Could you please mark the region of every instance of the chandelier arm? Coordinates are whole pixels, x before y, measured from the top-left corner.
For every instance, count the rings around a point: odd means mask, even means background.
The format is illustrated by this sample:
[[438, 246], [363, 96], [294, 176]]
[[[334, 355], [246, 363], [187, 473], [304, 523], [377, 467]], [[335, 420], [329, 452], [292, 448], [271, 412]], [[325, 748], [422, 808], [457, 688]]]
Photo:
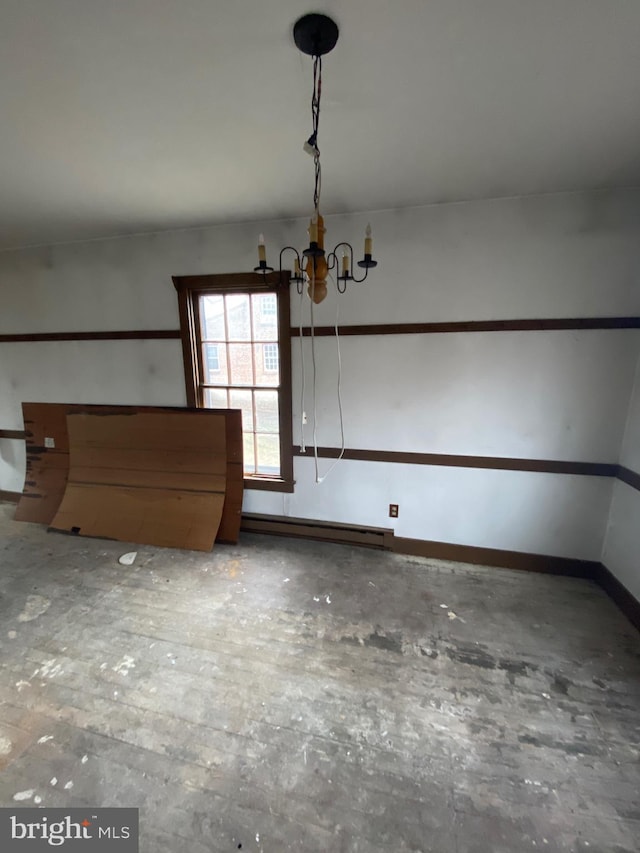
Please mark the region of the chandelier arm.
[[353, 247], [349, 242], [345, 241], [340, 241], [335, 247], [332, 254], [336, 255], [337, 251], [340, 247], [344, 247], [348, 248], [353, 261]]
[[[285, 252], [289, 251], [293, 252], [297, 260], [299, 269], [301, 269], [301, 257], [297, 249], [292, 246], [286, 246], [281, 249], [279, 256], [279, 272], [280, 280], [282, 283], [283, 263], [283, 256]], [[295, 281], [298, 294], [302, 296], [303, 286], [303, 279], [302, 274], [299, 278], [295, 276], [290, 276], [289, 281]]]
[[352, 280], [357, 283], [362, 283], [367, 277], [369, 268], [367, 267], [366, 266], [365, 271], [363, 277], [358, 279], [354, 276], [352, 276]]
[[301, 259], [300, 254], [296, 248], [292, 246], [286, 246], [281, 249], [279, 257], [279, 271], [283, 272], [282, 261], [283, 256], [286, 251], [292, 251], [296, 257], [300, 265]]
[[[339, 261], [337, 257], [337, 252], [340, 247], [345, 247], [349, 252], [350, 257], [349, 270], [353, 271], [354, 266], [353, 247], [348, 241], [342, 241], [336, 245], [332, 253], [332, 254], [336, 261], [336, 265], [338, 268], [338, 272], [336, 276], [336, 284], [338, 292], [342, 294], [346, 292], [347, 283], [350, 281], [359, 281], [353, 278], [352, 272], [349, 272], [345, 275], [339, 273]], [[342, 287], [340, 284], [342, 281]]]

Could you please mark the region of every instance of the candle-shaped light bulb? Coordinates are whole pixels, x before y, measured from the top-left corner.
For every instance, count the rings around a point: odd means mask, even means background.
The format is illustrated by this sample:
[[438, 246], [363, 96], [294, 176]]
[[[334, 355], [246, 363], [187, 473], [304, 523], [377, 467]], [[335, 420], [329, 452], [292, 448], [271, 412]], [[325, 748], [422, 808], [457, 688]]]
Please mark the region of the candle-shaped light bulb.
[[365, 247], [364, 249], [365, 255], [372, 255], [372, 234], [371, 225], [367, 224], [365, 231]]
[[317, 221], [317, 217], [315, 215], [310, 221], [310, 225], [308, 231], [309, 235], [310, 243], [317, 243], [318, 235]]
[[261, 233], [258, 239], [258, 254], [259, 262], [266, 262], [266, 252], [264, 235]]
[[349, 256], [346, 248], [343, 248], [342, 261], [342, 275], [346, 277], [349, 273]]
[[296, 257], [294, 260], [294, 277], [298, 278], [301, 277], [301, 270], [298, 258]]

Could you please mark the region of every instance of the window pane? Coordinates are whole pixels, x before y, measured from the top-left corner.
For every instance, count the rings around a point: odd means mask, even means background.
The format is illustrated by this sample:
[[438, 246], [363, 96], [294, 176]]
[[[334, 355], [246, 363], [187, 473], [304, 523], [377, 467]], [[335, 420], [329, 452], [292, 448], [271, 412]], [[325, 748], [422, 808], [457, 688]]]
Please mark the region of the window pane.
[[229, 391], [229, 408], [242, 409], [243, 432], [250, 432], [254, 431], [253, 414], [252, 394], [251, 390], [238, 390], [231, 388]]
[[204, 384], [224, 385], [228, 385], [227, 360], [226, 346], [224, 343], [216, 344], [211, 343], [203, 345], [203, 357], [204, 379]]
[[254, 391], [255, 401], [256, 425], [256, 431], [262, 433], [279, 433], [278, 405], [278, 391]]
[[205, 389], [204, 398], [206, 408], [228, 408], [227, 397], [227, 389]]
[[279, 439], [277, 435], [257, 434], [257, 452], [258, 456], [257, 463], [257, 473], [262, 474], [269, 474], [277, 476], [280, 472], [280, 462]]
[[250, 303], [248, 294], [227, 294], [226, 299], [227, 324], [229, 340], [251, 340]]
[[250, 432], [243, 432], [243, 449], [244, 465], [243, 470], [245, 474], [252, 475], [256, 473], [255, 462], [254, 433]]
[[254, 329], [253, 336], [255, 340], [265, 340], [278, 341], [277, 314], [277, 298], [275, 294], [252, 294], [252, 301], [253, 319]]
[[224, 321], [224, 300], [222, 295], [206, 295], [201, 297], [200, 308], [202, 331], [202, 337], [206, 340], [214, 340], [223, 341], [225, 338]]
[[279, 345], [276, 343], [256, 343], [254, 347], [255, 377], [255, 383], [258, 386], [271, 387], [279, 387]]
[[229, 344], [228, 348], [230, 365], [230, 376], [229, 381], [231, 385], [253, 385], [254, 383], [252, 360], [253, 352], [252, 344]]

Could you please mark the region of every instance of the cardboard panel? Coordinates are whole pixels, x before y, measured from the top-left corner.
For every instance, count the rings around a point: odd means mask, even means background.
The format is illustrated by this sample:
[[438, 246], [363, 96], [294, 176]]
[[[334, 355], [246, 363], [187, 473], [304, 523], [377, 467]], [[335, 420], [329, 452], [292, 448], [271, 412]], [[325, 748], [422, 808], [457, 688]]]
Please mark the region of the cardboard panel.
[[[222, 516], [217, 541], [236, 544], [239, 536], [243, 495], [243, 457], [241, 412], [237, 410], [198, 410], [169, 407], [86, 405], [58, 403], [23, 403], [23, 414], [26, 432], [27, 470], [23, 494], [16, 511], [16, 520], [46, 524], [51, 523], [59, 507], [66, 488], [69, 466], [69, 439], [67, 431], [67, 415], [73, 413], [105, 415], [164, 412], [169, 413], [188, 412], [204, 419], [223, 415], [225, 419], [227, 455], [226, 466], [226, 490]], [[147, 449], [140, 449], [137, 461], [139, 470], [158, 471], [159, 467], [157, 455]], [[94, 451], [89, 442], [79, 450], [78, 467], [90, 468], [96, 465]], [[223, 470], [219, 456], [211, 456], [201, 462], [200, 473], [221, 474]], [[187, 470], [193, 472], [193, 465], [187, 454], [198, 451], [190, 446], [176, 462], [175, 474]], [[117, 453], [128, 449], [103, 447], [101, 451], [109, 461], [109, 468], [116, 469]], [[123, 468], [130, 467], [130, 458], [120, 456]], [[146, 485], [155, 485], [150, 479]]]
[[241, 410], [225, 410], [227, 450], [227, 483], [223, 513], [217, 538], [219, 542], [234, 544], [238, 542], [241, 523], [244, 482], [243, 456], [242, 415]]
[[[222, 514], [226, 482], [226, 423], [224, 415], [213, 413], [207, 418], [199, 417], [195, 411], [98, 415], [74, 412], [67, 416], [70, 461], [67, 487], [59, 508], [51, 524], [52, 529], [137, 543], [203, 550], [212, 549]], [[87, 467], [87, 448], [91, 451], [93, 464]], [[76, 465], [78, 451], [83, 465]]]

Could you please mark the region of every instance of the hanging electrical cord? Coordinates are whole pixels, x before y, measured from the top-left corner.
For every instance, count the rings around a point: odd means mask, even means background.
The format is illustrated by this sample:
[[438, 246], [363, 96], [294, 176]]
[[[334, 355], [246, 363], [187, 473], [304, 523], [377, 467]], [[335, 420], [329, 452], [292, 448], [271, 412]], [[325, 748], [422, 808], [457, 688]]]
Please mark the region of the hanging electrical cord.
[[320, 112], [320, 106], [322, 83], [322, 60], [321, 56], [315, 56], [313, 64], [313, 91], [311, 103], [312, 119], [312, 134], [307, 143], [308, 149], [313, 153], [315, 173], [313, 202], [316, 218], [319, 214], [319, 207], [321, 191], [321, 175], [320, 152], [318, 144], [318, 139]]
[[[335, 331], [337, 357], [338, 365], [338, 374], [337, 393], [339, 412], [341, 439], [341, 447], [339, 455], [324, 475], [320, 478], [318, 467], [317, 445], [314, 432], [315, 458], [315, 467], [316, 483], [322, 483], [329, 475], [344, 456], [345, 448], [344, 420], [341, 390], [342, 380], [342, 365], [339, 332], [339, 299], [336, 287], [336, 311], [334, 327]], [[314, 385], [314, 427], [315, 425], [315, 383]], [[336, 284], [331, 273], [330, 275], [332, 282]], [[313, 302], [311, 310], [313, 313]]]
[[301, 454], [306, 452], [305, 433], [305, 424], [306, 420], [305, 401], [306, 379], [303, 334], [303, 315], [304, 291], [301, 287], [300, 296], [299, 321], [299, 333], [300, 353], [301, 369], [302, 373], [301, 384], [300, 422], [300, 430], [301, 434], [300, 443]]
[[[311, 341], [313, 409], [313, 434], [315, 481], [321, 484], [344, 456], [345, 446], [343, 409], [341, 393], [342, 369], [339, 335], [339, 305], [337, 295], [338, 288], [333, 276], [329, 276], [336, 287], [336, 311], [335, 328], [338, 364], [338, 401], [340, 421], [341, 441], [340, 454], [325, 474], [321, 477], [319, 471], [317, 431], [317, 370], [315, 344], [314, 298], [315, 294], [315, 261], [311, 265], [310, 333]], [[313, 198], [316, 223], [318, 222], [321, 191], [321, 175], [320, 152], [318, 145], [318, 137], [322, 83], [322, 56], [315, 56], [313, 68], [313, 92], [311, 104], [312, 114], [312, 134], [305, 146], [308, 151], [313, 154], [315, 171], [314, 192]], [[306, 274], [310, 274], [308, 265]]]
[[310, 320], [311, 354], [312, 360], [312, 385], [313, 407], [313, 438], [314, 460], [316, 483], [320, 482], [318, 471], [318, 453], [317, 430], [317, 371], [315, 347], [314, 301], [313, 296], [315, 289], [315, 268], [312, 266], [311, 281]]
[[[305, 282], [310, 299], [310, 339], [312, 367], [314, 464], [317, 483], [322, 483], [345, 454], [344, 416], [342, 398], [342, 367], [339, 330], [339, 306], [337, 293], [335, 327], [338, 374], [337, 394], [340, 420], [341, 448], [337, 458], [321, 478], [319, 471], [318, 446], [317, 356], [315, 346], [315, 325], [314, 306], [324, 300], [327, 294], [327, 277], [334, 284], [338, 293], [344, 293], [348, 282], [364, 282], [370, 270], [378, 265], [372, 256], [372, 237], [370, 225], [365, 228], [364, 255], [356, 264], [365, 271], [359, 279], [355, 274], [353, 248], [349, 242], [339, 241], [331, 252], [325, 253], [324, 238], [326, 231], [320, 211], [322, 180], [321, 158], [318, 140], [322, 89], [322, 57], [331, 51], [338, 41], [339, 31], [334, 21], [326, 15], [311, 13], [298, 18], [293, 29], [294, 42], [300, 51], [313, 59], [313, 87], [311, 103], [312, 133], [304, 144], [304, 150], [312, 157], [314, 165], [313, 216], [308, 228], [309, 244], [301, 253], [293, 246], [285, 246], [280, 252], [280, 281], [284, 273], [283, 256], [286, 252], [294, 252], [294, 272], [287, 279], [295, 284], [302, 299]], [[308, 424], [306, 409], [307, 384], [302, 320], [303, 310], [301, 298], [299, 330], [302, 376], [300, 406], [300, 452], [306, 456], [305, 428]], [[275, 270], [267, 264], [264, 239], [261, 234], [258, 241], [258, 266], [253, 270], [265, 276]], [[337, 252], [343, 246], [342, 271], [335, 280], [329, 271], [340, 268]]]

